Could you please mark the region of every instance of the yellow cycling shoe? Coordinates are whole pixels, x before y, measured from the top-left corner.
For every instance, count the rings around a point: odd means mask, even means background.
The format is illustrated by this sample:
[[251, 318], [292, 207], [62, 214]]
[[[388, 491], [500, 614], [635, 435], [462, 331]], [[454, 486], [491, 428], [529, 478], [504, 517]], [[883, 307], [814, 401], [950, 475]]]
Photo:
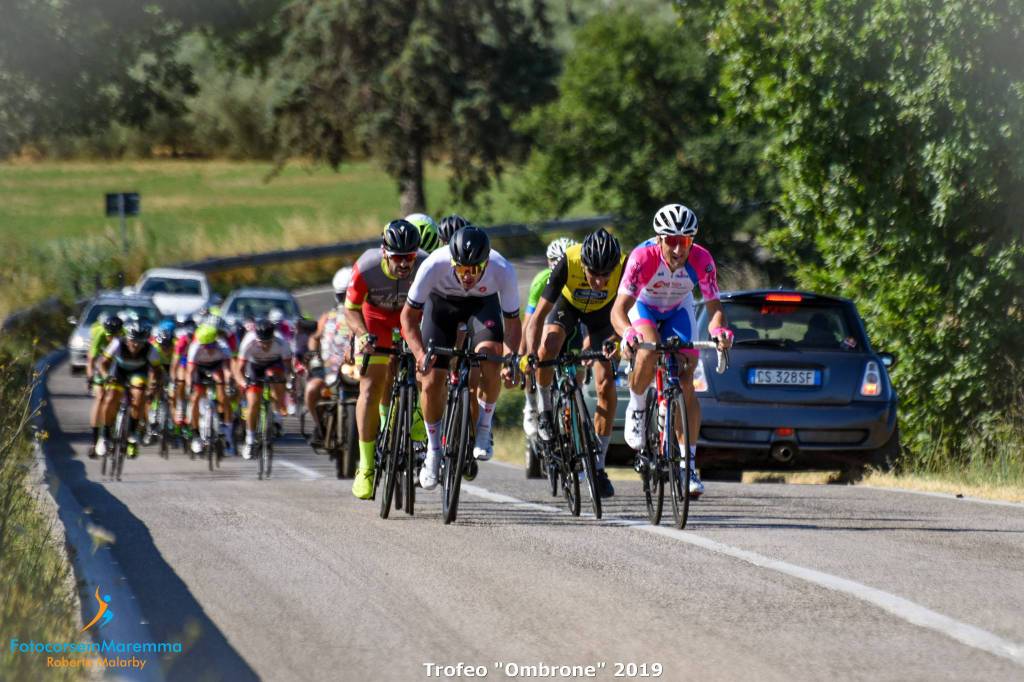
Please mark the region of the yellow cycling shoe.
[[352, 492], [354, 496], [360, 499], [370, 499], [372, 494], [372, 490], [374, 474], [374, 469], [368, 469], [360, 468], [356, 471], [352, 486]]

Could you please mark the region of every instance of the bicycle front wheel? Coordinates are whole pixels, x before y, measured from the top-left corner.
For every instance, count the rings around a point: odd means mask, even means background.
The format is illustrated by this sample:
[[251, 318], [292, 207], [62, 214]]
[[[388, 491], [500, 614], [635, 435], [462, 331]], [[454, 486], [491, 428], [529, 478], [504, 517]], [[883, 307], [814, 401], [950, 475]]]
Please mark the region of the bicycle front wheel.
[[[687, 523], [690, 499], [689, 486], [690, 473], [689, 462], [689, 437], [685, 401], [679, 396], [669, 403], [666, 424], [667, 446], [664, 451], [664, 460], [668, 467], [674, 523], [676, 528], [683, 529]], [[682, 419], [683, 443], [679, 443], [674, 426], [676, 415]]]
[[383, 492], [380, 505], [380, 516], [384, 519], [388, 518], [395, 493], [398, 470], [399, 443], [400, 439], [397, 434], [398, 422], [396, 412], [398, 407], [393, 400], [387, 417], [378, 438], [378, 446], [383, 456], [380, 465], [383, 470], [380, 483], [383, 487]]
[[412, 387], [405, 386], [401, 392], [400, 408], [401, 440], [402, 446], [401, 450], [404, 460], [405, 511], [410, 516], [414, 515], [415, 499], [416, 467], [416, 458], [412, 447], [411, 432], [411, 427], [415, 401]]
[[456, 521], [463, 470], [465, 466], [469, 447], [469, 421], [471, 416], [468, 387], [462, 386], [459, 390], [455, 402], [455, 412], [445, 444], [445, 465], [443, 495], [443, 520], [446, 525]]
[[660, 440], [665, 434], [659, 434], [657, 420], [657, 394], [651, 388], [648, 392], [646, 407], [643, 419], [646, 437], [643, 449], [636, 455], [640, 460], [639, 466], [645, 498], [648, 517], [651, 524], [659, 525], [663, 511], [664, 497], [664, 479], [658, 465]]
[[577, 441], [579, 448], [579, 454], [582, 460], [592, 504], [592, 509], [596, 519], [602, 519], [602, 507], [601, 500], [597, 486], [597, 472], [596, 455], [598, 448], [595, 432], [591, 427], [591, 422], [589, 414], [584, 403], [581, 391], [577, 389], [575, 396], [575, 425], [580, 435]]

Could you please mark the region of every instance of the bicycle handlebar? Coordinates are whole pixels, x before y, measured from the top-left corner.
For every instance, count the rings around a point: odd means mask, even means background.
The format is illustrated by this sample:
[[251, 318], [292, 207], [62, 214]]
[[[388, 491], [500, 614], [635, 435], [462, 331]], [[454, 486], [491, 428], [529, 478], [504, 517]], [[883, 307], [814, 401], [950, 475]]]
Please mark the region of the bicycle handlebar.
[[719, 348], [716, 341], [701, 341], [685, 342], [676, 337], [672, 337], [666, 341], [661, 343], [642, 342], [634, 344], [633, 348], [663, 353], [675, 352], [688, 349], [713, 349], [717, 351], [717, 360], [716, 373], [721, 374], [725, 372], [728, 367], [729, 361], [728, 349]]

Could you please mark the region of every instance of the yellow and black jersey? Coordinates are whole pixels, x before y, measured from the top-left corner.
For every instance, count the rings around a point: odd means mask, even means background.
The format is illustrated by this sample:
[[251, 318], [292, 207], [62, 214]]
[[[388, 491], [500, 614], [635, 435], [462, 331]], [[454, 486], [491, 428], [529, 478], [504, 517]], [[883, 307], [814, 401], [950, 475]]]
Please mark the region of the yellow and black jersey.
[[583, 245], [577, 244], [566, 249], [565, 255], [554, 268], [542, 295], [545, 300], [555, 303], [560, 295], [574, 307], [584, 312], [595, 311], [607, 306], [615, 297], [622, 275], [626, 259], [624, 255], [620, 256], [620, 260], [604, 289], [596, 290], [589, 285], [581, 255]]

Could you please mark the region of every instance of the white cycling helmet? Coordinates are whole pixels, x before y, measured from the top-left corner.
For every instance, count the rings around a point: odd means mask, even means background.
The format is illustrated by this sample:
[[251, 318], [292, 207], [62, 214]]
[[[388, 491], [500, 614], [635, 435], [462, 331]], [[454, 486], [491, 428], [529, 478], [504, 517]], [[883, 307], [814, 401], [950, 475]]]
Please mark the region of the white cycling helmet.
[[269, 311], [267, 318], [270, 322], [276, 325], [280, 323], [284, 320], [284, 314], [282, 310], [278, 308], [274, 308]]
[[336, 295], [344, 295], [348, 287], [352, 272], [352, 267], [343, 267], [336, 272], [332, 282], [333, 288]]
[[662, 235], [696, 236], [698, 229], [698, 221], [693, 211], [681, 204], [668, 204], [658, 210], [653, 221], [653, 226], [656, 233]]
[[577, 242], [567, 237], [563, 237], [553, 241], [547, 246], [546, 257], [548, 261], [556, 261], [560, 260], [564, 257], [566, 249], [578, 243]]

